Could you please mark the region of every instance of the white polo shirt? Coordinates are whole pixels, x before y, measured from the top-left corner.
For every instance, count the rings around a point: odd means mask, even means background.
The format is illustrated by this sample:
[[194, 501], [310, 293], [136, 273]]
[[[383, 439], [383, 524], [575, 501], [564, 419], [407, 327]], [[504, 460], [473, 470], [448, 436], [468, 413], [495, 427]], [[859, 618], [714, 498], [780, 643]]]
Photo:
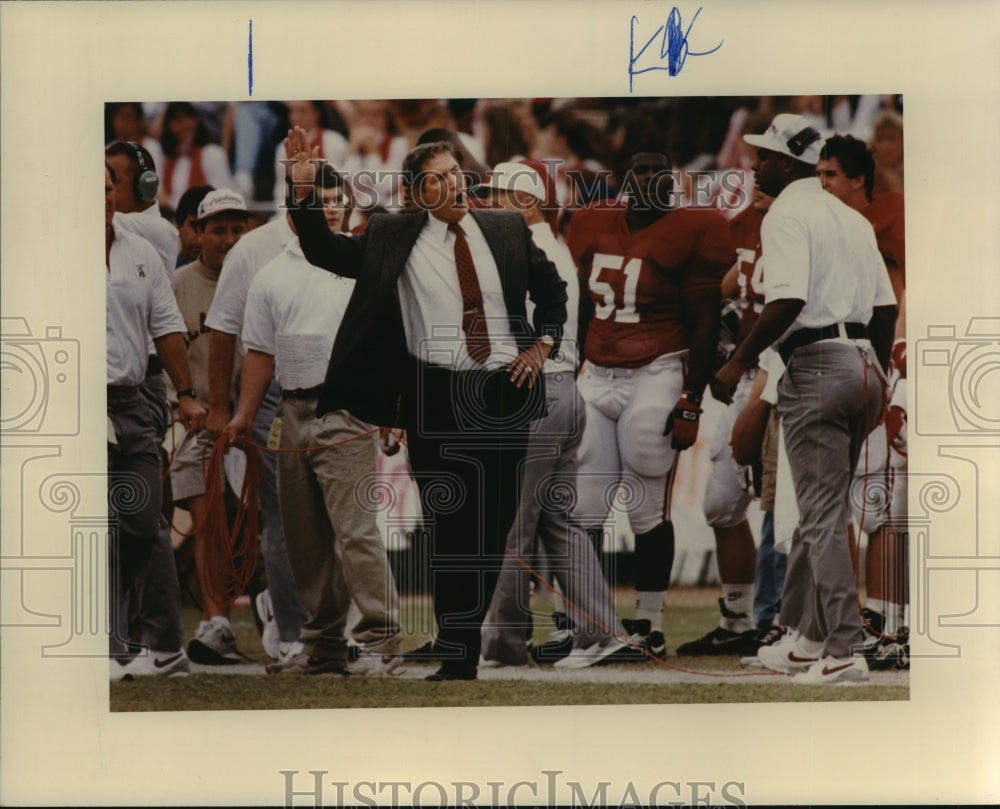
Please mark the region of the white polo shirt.
[[113, 221], [122, 229], [140, 236], [154, 245], [162, 260], [169, 277], [173, 275], [179, 246], [179, 236], [177, 228], [161, 214], [159, 203], [155, 202], [145, 210], [131, 213], [115, 212]]
[[780, 192], [763, 221], [761, 233], [765, 302], [782, 299], [802, 299], [805, 305], [786, 335], [802, 328], [819, 328], [843, 322], [868, 323], [875, 306], [894, 305], [895, 299], [884, 262], [878, 250], [872, 226], [863, 216], [823, 189], [818, 178], [807, 178], [792, 182]]
[[344, 278], [310, 264], [304, 256], [296, 240], [261, 270], [252, 281], [248, 292], [241, 340], [246, 348], [275, 356], [275, 377], [283, 388], [293, 389], [312, 388], [323, 383], [335, 339], [355, 285], [354, 279]]
[[[467, 370], [481, 367], [469, 357], [462, 328], [463, 303], [454, 256], [455, 236], [443, 222], [430, 215], [412, 249], [398, 283], [405, 335], [410, 354], [427, 363], [442, 367]], [[491, 354], [485, 366], [490, 369], [502, 367], [515, 358], [518, 352], [510, 325], [497, 265], [481, 230], [471, 215], [465, 215], [460, 222], [468, 243], [481, 289], [491, 345]]]
[[156, 250], [149, 241], [123, 230], [113, 220], [114, 238], [110, 253], [106, 289], [106, 349], [108, 385], [139, 385], [145, 379], [149, 355], [149, 341], [174, 332], [185, 333], [185, 324], [177, 305], [166, 271]]
[[[297, 244], [297, 238], [287, 221], [287, 216], [283, 215], [245, 234], [226, 255], [212, 304], [206, 316], [205, 325], [211, 329], [239, 337], [242, 331], [248, 294], [252, 281], [265, 265], [284, 251], [289, 244]], [[236, 345], [241, 356], [246, 351], [239, 339]]]

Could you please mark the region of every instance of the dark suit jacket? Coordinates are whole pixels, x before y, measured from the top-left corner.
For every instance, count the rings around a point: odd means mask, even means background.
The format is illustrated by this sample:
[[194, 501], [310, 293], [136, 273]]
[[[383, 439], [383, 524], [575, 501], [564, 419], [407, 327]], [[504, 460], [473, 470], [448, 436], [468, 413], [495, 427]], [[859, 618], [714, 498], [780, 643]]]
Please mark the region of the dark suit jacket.
[[[429, 215], [425, 212], [374, 216], [362, 235], [331, 234], [312, 194], [299, 205], [288, 202], [304, 255], [312, 264], [343, 276], [358, 279], [335, 342], [317, 412], [319, 416], [333, 409], [346, 409], [362, 420], [386, 426], [404, 426], [416, 397], [412, 359], [407, 348], [396, 282]], [[565, 283], [550, 260], [535, 246], [521, 214], [489, 210], [471, 210], [471, 214], [483, 232], [498, 267], [511, 328], [520, 350], [527, 348], [542, 334], [552, 335], [558, 345], [567, 315]], [[532, 325], [526, 318], [526, 301], [529, 294], [535, 306]]]

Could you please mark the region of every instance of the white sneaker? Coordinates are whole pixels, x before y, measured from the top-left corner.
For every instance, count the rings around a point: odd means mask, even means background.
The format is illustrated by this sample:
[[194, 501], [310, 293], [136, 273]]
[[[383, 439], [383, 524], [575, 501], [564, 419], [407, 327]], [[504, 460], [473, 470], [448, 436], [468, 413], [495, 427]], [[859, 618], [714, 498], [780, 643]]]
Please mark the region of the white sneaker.
[[160, 676], [172, 677], [177, 676], [188, 676], [190, 667], [188, 658], [182, 649], [175, 652], [150, 652], [138, 655], [130, 663], [123, 667], [123, 680], [133, 680], [139, 677]]
[[347, 665], [345, 670], [348, 675], [373, 677], [382, 676], [389, 676], [393, 674], [405, 664], [402, 656], [397, 653], [386, 654], [369, 651], [363, 651], [358, 658]]
[[121, 681], [124, 677], [125, 671], [125, 666], [119, 662], [116, 658], [109, 658], [110, 680], [112, 683]]
[[869, 668], [863, 654], [847, 658], [824, 657], [811, 666], [807, 671], [798, 674], [791, 679], [793, 683], [804, 685], [820, 685], [859, 682], [866, 682], [869, 678]]
[[790, 674], [795, 674], [806, 671], [820, 659], [816, 656], [803, 653], [798, 645], [798, 632], [786, 636], [773, 645], [761, 647], [758, 651], [757, 658], [762, 667], [779, 673]]
[[602, 643], [598, 642], [586, 648], [577, 647], [572, 649], [568, 655], [552, 664], [554, 668], [567, 669], [580, 669], [596, 665], [606, 658], [623, 649], [629, 648], [629, 644], [617, 638], [613, 637]]
[[244, 658], [238, 651], [234, 634], [227, 618], [217, 616], [209, 622], [200, 626], [197, 635], [189, 642], [187, 651], [191, 661], [205, 665], [232, 665], [242, 662]]
[[272, 603], [267, 588], [258, 594], [255, 600], [257, 612], [262, 623], [261, 643], [267, 655], [273, 659], [279, 659], [280, 647], [281, 642], [273, 612]]
[[277, 655], [274, 658], [280, 662], [284, 662], [303, 653], [304, 647], [301, 641], [280, 641]]

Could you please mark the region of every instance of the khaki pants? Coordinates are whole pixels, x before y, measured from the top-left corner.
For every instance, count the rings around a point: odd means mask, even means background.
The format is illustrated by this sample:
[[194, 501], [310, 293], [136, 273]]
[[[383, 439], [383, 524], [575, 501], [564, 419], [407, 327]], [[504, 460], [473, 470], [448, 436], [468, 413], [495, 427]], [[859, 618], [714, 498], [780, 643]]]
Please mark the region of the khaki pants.
[[323, 659], [346, 658], [346, 620], [351, 599], [356, 603], [362, 617], [351, 630], [354, 640], [371, 650], [394, 654], [399, 644], [399, 611], [397, 590], [376, 521], [376, 501], [369, 493], [377, 491], [376, 436], [364, 436], [373, 428], [344, 411], [334, 411], [320, 418], [315, 417], [316, 399], [283, 399], [279, 406], [282, 451], [325, 447], [306, 452], [281, 452], [278, 457], [278, 483], [280, 506], [288, 555], [295, 581], [308, 616], [300, 634], [307, 653]]

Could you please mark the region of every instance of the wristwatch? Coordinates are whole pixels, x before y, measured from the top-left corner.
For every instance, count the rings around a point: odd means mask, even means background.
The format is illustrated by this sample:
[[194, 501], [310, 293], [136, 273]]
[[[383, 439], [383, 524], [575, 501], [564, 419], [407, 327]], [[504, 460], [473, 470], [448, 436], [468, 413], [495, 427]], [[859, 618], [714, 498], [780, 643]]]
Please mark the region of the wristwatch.
[[549, 346], [550, 348], [554, 346], [555, 340], [553, 336], [549, 334], [544, 334], [538, 339], [543, 343]]
[[193, 399], [197, 399], [197, 392], [195, 388], [191, 387], [177, 392], [177, 397], [179, 398], [185, 396], [189, 397]]
[[681, 395], [689, 402], [697, 407], [701, 406], [703, 400], [703, 396], [688, 390], [684, 390]]

